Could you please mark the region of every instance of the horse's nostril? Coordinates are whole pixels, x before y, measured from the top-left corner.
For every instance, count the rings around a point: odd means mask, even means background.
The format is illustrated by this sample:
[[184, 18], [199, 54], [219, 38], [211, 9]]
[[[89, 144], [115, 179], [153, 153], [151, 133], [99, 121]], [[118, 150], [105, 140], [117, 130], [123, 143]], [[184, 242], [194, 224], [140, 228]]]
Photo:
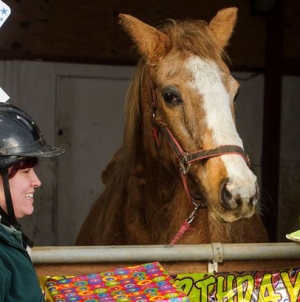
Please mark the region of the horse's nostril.
[[255, 205], [256, 201], [256, 196], [255, 195], [249, 199], [249, 204], [251, 205]]
[[228, 181], [223, 181], [223, 182], [220, 189], [220, 201], [222, 205], [225, 209], [235, 209], [240, 206], [244, 203], [250, 206], [255, 206], [258, 200], [259, 196], [259, 189], [257, 184], [256, 183], [256, 188], [253, 196], [246, 196], [242, 197], [239, 192], [232, 193], [228, 187]]
[[231, 192], [227, 189], [226, 184], [227, 186], [227, 182], [224, 182], [221, 187], [221, 194], [220, 199], [222, 204], [224, 208], [228, 209], [232, 209], [232, 208], [236, 207], [236, 204], [233, 197]]

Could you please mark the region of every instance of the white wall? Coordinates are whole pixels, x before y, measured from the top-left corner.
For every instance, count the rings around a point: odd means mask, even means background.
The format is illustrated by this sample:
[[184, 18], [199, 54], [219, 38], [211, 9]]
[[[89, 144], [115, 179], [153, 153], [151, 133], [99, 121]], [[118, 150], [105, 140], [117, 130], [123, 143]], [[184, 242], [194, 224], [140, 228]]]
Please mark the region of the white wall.
[[[11, 97], [12, 102], [30, 113], [41, 129], [48, 141], [66, 149], [67, 153], [58, 159], [42, 161], [38, 172], [43, 184], [36, 195], [35, 212], [32, 216], [21, 221], [24, 231], [39, 245], [72, 245], [80, 227], [90, 207], [103, 188], [100, 177], [102, 171], [120, 144], [123, 132], [123, 108], [125, 96], [133, 68], [129, 67], [35, 62], [13, 61], [0, 61], [0, 85]], [[300, 78], [285, 77], [283, 91], [282, 130], [280, 203], [279, 218], [279, 239], [283, 240], [286, 233], [298, 228], [299, 202], [300, 193], [297, 185], [300, 181], [299, 166], [299, 157], [300, 145], [298, 141], [300, 120], [297, 115], [299, 107], [297, 94]], [[262, 135], [263, 97], [263, 76], [259, 74], [234, 73], [241, 85], [241, 91], [237, 101], [237, 125], [246, 150], [250, 156], [253, 169], [260, 179]]]
[[39, 126], [46, 139], [50, 143], [66, 149], [67, 153], [59, 158], [50, 160], [42, 160], [38, 169], [38, 174], [42, 182], [42, 187], [38, 189], [35, 198], [35, 211], [32, 216], [22, 219], [21, 223], [24, 231], [38, 245], [72, 245], [83, 221], [91, 205], [102, 190], [102, 185], [100, 177], [102, 171], [120, 144], [123, 126], [123, 104], [127, 88], [133, 68], [129, 67], [114, 67], [33, 62], [7, 62], [0, 62], [0, 85], [11, 97], [11, 102], [29, 112]]

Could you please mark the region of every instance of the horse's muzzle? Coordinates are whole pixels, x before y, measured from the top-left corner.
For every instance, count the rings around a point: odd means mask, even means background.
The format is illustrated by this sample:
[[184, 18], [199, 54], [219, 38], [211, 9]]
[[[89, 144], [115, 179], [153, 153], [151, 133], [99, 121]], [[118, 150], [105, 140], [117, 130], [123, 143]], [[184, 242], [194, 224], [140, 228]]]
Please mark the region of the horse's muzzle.
[[255, 186], [251, 193], [245, 194], [241, 194], [241, 190], [230, 190], [228, 187], [228, 180], [226, 180], [221, 184], [220, 191], [220, 202], [224, 209], [227, 210], [240, 210], [242, 215], [248, 216], [247, 214], [249, 208], [250, 212], [252, 212], [253, 208], [254, 208], [258, 201], [259, 195], [259, 191], [258, 186], [256, 181]]

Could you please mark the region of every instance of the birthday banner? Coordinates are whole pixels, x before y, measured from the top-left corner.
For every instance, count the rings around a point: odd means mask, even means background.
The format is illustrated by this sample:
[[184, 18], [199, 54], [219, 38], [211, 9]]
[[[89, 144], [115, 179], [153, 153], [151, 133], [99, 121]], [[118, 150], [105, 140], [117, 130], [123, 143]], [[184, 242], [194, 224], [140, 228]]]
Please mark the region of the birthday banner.
[[300, 302], [300, 268], [292, 268], [287, 270], [267, 271], [240, 272], [228, 273], [205, 273], [185, 274], [177, 275], [175, 281], [190, 299], [190, 302], [211, 302], [215, 301], [238, 302], [256, 302], [260, 301], [267, 302]]

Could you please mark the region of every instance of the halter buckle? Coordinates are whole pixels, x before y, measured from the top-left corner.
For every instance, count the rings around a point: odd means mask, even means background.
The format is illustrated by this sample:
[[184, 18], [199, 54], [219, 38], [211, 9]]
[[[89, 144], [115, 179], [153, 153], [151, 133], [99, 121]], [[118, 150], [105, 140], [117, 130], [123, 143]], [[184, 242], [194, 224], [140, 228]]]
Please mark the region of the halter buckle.
[[190, 214], [186, 220], [187, 223], [188, 221], [189, 225], [194, 219], [195, 215], [197, 211], [200, 207], [200, 203], [198, 206], [193, 200], [194, 209], [191, 214]]
[[180, 156], [179, 162], [180, 172], [185, 176], [186, 176], [190, 168], [191, 164], [192, 163], [188, 162], [188, 154], [186, 153], [182, 153], [181, 158]]

